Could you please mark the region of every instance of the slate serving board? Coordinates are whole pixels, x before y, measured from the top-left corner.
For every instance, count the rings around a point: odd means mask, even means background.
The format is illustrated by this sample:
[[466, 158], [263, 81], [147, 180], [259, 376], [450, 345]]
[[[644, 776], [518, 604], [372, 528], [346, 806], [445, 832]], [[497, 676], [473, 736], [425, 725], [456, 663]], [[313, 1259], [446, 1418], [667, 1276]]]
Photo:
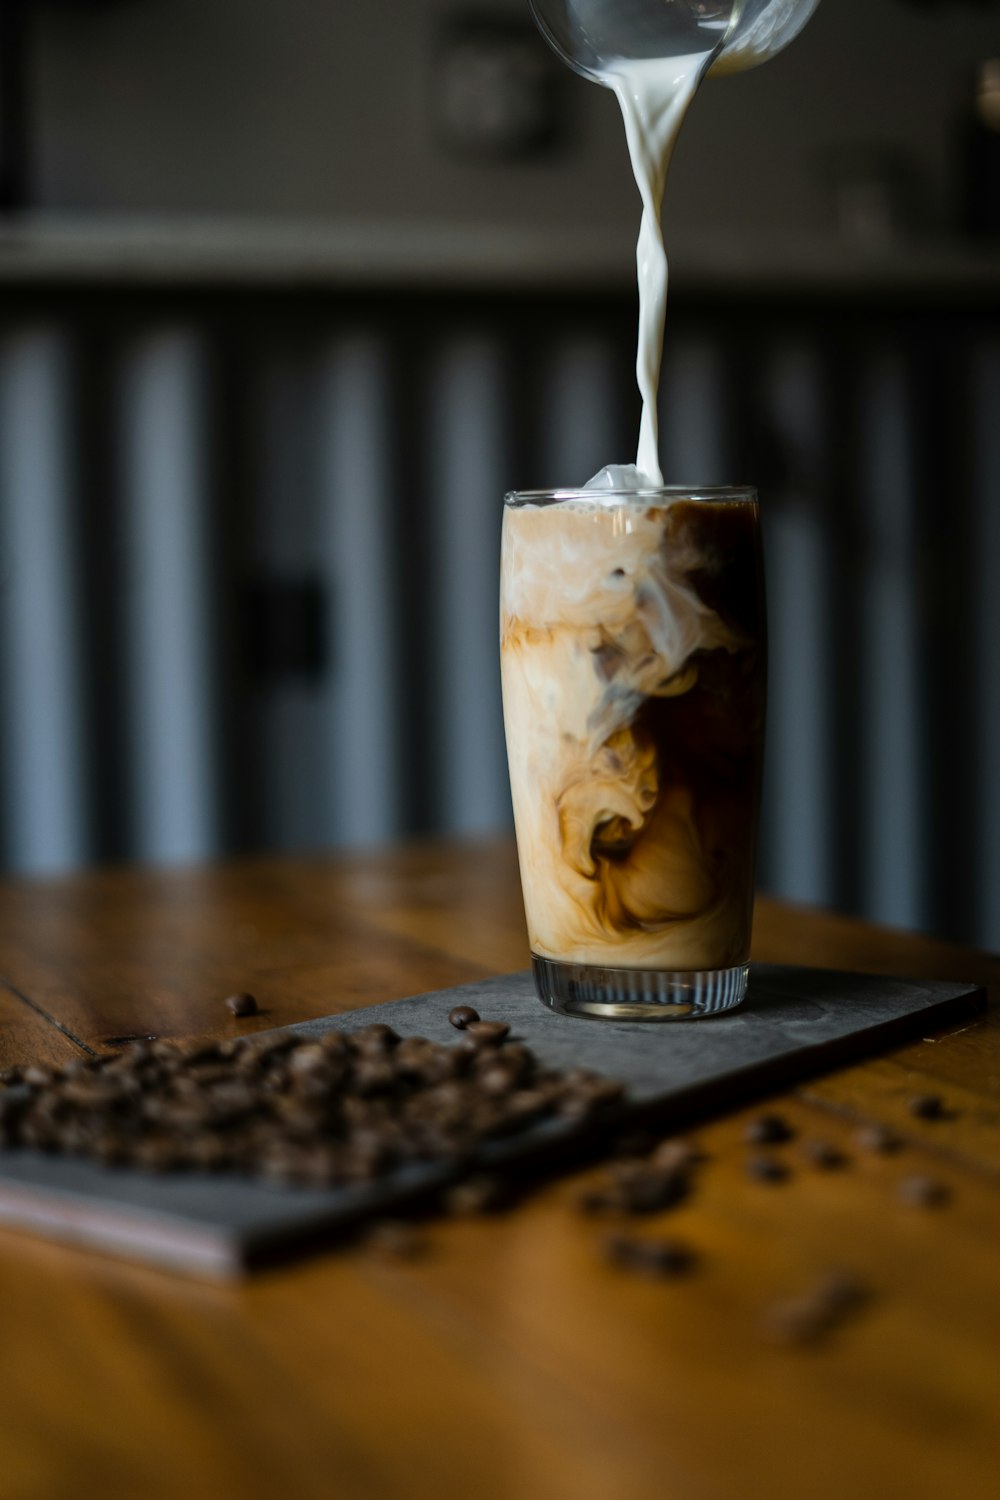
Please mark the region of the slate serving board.
[[[629, 1086], [623, 1117], [646, 1114], [669, 1129], [984, 1009], [985, 991], [963, 984], [904, 980], [771, 965], [752, 966], [747, 1002], [736, 1012], [693, 1022], [603, 1024], [560, 1017], [537, 1002], [529, 972], [518, 973], [300, 1024], [292, 1029], [304, 1034], [355, 1030], [378, 1020], [440, 1042], [459, 1039], [446, 1017], [454, 1003], [469, 1003], [491, 1019], [504, 1019], [549, 1067], [587, 1067], [622, 1080]], [[378, 1186], [311, 1190], [208, 1175], [155, 1176], [30, 1152], [0, 1151], [0, 1224], [193, 1274], [226, 1277], [321, 1244], [371, 1210], [384, 1212], [450, 1181], [453, 1169], [436, 1165], [408, 1167]], [[578, 1144], [578, 1131], [564, 1121], [546, 1121], [515, 1139], [493, 1142], [483, 1149], [482, 1166], [556, 1152]]]

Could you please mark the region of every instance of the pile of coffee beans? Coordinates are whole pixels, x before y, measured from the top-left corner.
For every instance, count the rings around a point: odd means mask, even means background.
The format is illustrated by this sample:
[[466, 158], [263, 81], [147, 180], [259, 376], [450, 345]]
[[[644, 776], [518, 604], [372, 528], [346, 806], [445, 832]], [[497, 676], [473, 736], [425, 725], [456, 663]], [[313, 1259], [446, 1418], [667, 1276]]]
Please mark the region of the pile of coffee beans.
[[77, 1061], [57, 1070], [39, 1066], [9, 1071], [0, 1090], [0, 1147], [37, 1149], [158, 1172], [194, 1170], [225, 1171], [287, 1183], [326, 1186], [375, 1181], [407, 1162], [471, 1162], [482, 1142], [524, 1131], [545, 1118], [558, 1117], [580, 1126], [620, 1101], [623, 1085], [583, 1069], [561, 1072], [543, 1068], [528, 1047], [508, 1038], [508, 1026], [475, 1019], [453, 1045], [440, 1045], [419, 1036], [401, 1037], [388, 1025], [373, 1024], [353, 1033], [329, 1032], [317, 1038], [282, 1032], [212, 1042], [137, 1042], [115, 1057]]

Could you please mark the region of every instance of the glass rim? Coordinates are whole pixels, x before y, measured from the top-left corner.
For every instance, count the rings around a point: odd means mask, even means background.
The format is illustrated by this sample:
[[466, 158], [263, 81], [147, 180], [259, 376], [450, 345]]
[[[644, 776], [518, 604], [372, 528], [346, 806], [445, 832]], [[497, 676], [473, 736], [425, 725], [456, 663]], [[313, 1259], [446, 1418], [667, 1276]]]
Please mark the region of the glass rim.
[[639, 488], [582, 488], [566, 487], [508, 491], [504, 497], [504, 505], [513, 508], [530, 505], [550, 505], [569, 500], [601, 503], [611, 500], [633, 501], [684, 500], [709, 504], [725, 502], [758, 503], [757, 487], [748, 485], [702, 485], [696, 486], [664, 485]]

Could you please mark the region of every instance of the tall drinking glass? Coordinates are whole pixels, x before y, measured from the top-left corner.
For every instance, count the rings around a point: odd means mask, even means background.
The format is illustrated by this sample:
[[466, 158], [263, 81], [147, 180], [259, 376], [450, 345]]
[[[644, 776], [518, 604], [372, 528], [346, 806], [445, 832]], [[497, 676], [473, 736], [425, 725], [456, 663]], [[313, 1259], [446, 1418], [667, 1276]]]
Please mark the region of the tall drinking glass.
[[766, 630], [757, 492], [747, 488], [687, 489], [668, 487], [638, 491], [568, 490], [510, 493], [505, 500], [501, 570], [501, 660], [505, 725], [520, 867], [536, 986], [543, 1003], [565, 1014], [623, 1020], [665, 1020], [717, 1014], [741, 1003], [747, 981], [765, 708]]

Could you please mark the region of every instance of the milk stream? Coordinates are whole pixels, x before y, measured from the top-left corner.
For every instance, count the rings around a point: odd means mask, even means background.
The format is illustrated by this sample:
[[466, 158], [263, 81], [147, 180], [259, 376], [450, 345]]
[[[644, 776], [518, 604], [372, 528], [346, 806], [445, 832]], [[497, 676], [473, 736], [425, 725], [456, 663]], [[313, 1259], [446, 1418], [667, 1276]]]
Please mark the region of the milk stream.
[[661, 225], [661, 208], [669, 164], [680, 127], [712, 55], [711, 51], [670, 58], [629, 61], [619, 60], [608, 67], [607, 84], [614, 89], [622, 111], [633, 173], [642, 199], [642, 216], [637, 246], [639, 318], [636, 376], [642, 399], [642, 410], [636, 467], [650, 485], [661, 485], [657, 401], [662, 353], [668, 281], [668, 266]]

